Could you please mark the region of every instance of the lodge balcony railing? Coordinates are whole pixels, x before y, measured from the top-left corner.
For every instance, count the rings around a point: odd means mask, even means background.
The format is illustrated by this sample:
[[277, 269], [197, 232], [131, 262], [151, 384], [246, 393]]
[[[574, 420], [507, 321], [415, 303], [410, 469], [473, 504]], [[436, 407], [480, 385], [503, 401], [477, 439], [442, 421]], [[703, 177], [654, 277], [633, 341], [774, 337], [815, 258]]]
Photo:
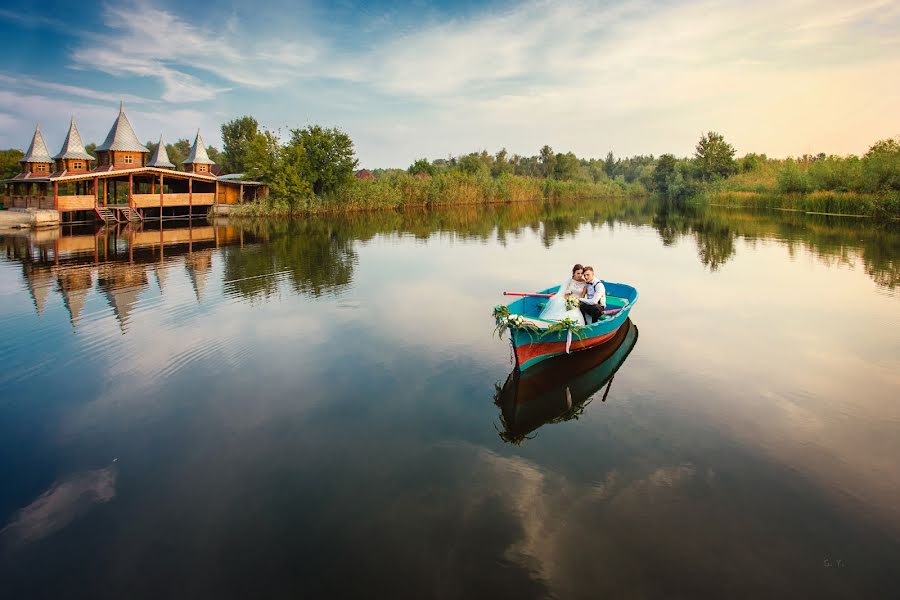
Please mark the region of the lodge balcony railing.
[[135, 207], [140, 208], [166, 207], [175, 206], [202, 205], [211, 205], [215, 203], [215, 193], [198, 193], [196, 192], [192, 194], [188, 193], [140, 194], [132, 194], [132, 200]]
[[[135, 208], [147, 208], [197, 205], [199, 206], [216, 204], [216, 194], [212, 192], [206, 193], [196, 193], [173, 193], [157, 194], [132, 194], [132, 200]], [[54, 209], [54, 199], [52, 195], [47, 196], [27, 195], [8, 195], [0, 196], [0, 200], [8, 208], [27, 208]], [[57, 209], [61, 211], [88, 210], [93, 210], [97, 203], [96, 198], [92, 195], [58, 195], [57, 200]], [[113, 207], [113, 202], [108, 204]]]

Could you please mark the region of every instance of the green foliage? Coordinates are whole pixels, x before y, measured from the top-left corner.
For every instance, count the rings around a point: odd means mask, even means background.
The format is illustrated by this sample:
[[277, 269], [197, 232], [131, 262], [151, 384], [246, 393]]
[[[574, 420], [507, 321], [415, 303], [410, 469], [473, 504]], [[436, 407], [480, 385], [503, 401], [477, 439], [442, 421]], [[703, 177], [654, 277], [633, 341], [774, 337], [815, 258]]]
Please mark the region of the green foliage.
[[214, 146], [210, 145], [207, 148], [207, 153], [210, 159], [216, 164], [221, 166], [222, 157], [222, 153], [220, 153]]
[[809, 179], [806, 171], [800, 168], [798, 164], [792, 160], [788, 160], [781, 171], [778, 176], [777, 191], [781, 193], [806, 193], [812, 190]]
[[433, 176], [437, 169], [425, 158], [419, 158], [407, 170], [410, 175], [416, 175], [421, 173]]
[[676, 170], [677, 162], [673, 154], [662, 154], [659, 158], [650, 180], [650, 190], [661, 194], [667, 196], [676, 176]]
[[586, 181], [588, 178], [581, 165], [580, 161], [572, 151], [564, 154], [558, 153], [554, 158], [554, 167], [553, 178], [559, 180], [577, 180]]
[[546, 178], [552, 177], [556, 171], [556, 156], [554, 153], [552, 148], [548, 145], [544, 145], [540, 150], [539, 155], [540, 159], [541, 171], [542, 176]]
[[897, 138], [881, 140], [872, 146], [863, 158], [863, 174], [864, 186], [867, 191], [900, 190], [900, 142]]
[[506, 148], [502, 148], [494, 157], [492, 166], [491, 167], [491, 175], [494, 177], [499, 177], [508, 174], [512, 174], [514, 170], [514, 165], [509, 160]]
[[247, 169], [247, 159], [246, 155], [249, 145], [261, 135], [257, 120], [251, 116], [242, 116], [223, 124], [221, 128], [223, 144], [223, 150], [221, 160], [221, 166], [227, 173], [245, 173]]
[[22, 171], [22, 167], [19, 161], [23, 158], [24, 153], [17, 149], [9, 149], [0, 151], [0, 179], [6, 179], [11, 178]]
[[458, 161], [458, 167], [461, 172], [470, 175], [486, 175], [490, 174], [490, 168], [478, 153], [472, 153], [467, 155], [460, 157]]
[[291, 139], [288, 145], [299, 147], [306, 156], [306, 176], [315, 194], [319, 195], [333, 192], [349, 182], [358, 163], [354, 155], [353, 143], [349, 136], [338, 128], [327, 129], [317, 125], [313, 125], [302, 129], [291, 130]]
[[764, 154], [749, 153], [737, 161], [738, 170], [743, 173], [751, 172], [759, 169], [766, 160], [766, 155]]
[[166, 149], [170, 160], [179, 171], [184, 169], [183, 161], [189, 156], [192, 145], [190, 141], [182, 137], [173, 144], [167, 144]]
[[612, 151], [608, 152], [608, 153], [604, 162], [604, 168], [607, 175], [610, 179], [614, 178], [616, 174], [616, 161]]
[[87, 144], [85, 147], [86, 152], [92, 156], [96, 161], [97, 157], [97, 153], [96, 150], [97, 144], [92, 142], [92, 143]]
[[722, 135], [714, 131], [710, 131], [702, 136], [696, 147], [695, 154], [695, 160], [700, 178], [704, 180], [709, 180], [727, 177], [737, 172], [737, 166], [734, 160], [735, 149], [725, 141]]

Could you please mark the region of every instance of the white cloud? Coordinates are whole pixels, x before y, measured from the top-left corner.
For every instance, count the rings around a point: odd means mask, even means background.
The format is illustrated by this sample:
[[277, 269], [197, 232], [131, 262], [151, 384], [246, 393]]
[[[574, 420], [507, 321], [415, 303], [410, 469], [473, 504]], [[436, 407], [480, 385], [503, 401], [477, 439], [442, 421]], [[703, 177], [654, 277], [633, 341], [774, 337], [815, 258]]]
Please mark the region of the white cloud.
[[84, 43], [73, 52], [74, 68], [98, 70], [114, 75], [132, 75], [157, 78], [164, 88], [160, 98], [169, 102], [207, 101], [229, 88], [203, 81], [190, 71], [207, 73], [231, 84], [262, 88], [280, 85], [302, 73], [298, 68], [311, 63], [318, 54], [316, 39], [304, 35], [304, 42], [264, 38], [240, 31], [235, 19], [224, 20], [220, 30], [206, 29], [169, 11], [138, 0], [131, 3], [110, 4], [105, 7], [103, 17], [109, 31], [86, 37]]

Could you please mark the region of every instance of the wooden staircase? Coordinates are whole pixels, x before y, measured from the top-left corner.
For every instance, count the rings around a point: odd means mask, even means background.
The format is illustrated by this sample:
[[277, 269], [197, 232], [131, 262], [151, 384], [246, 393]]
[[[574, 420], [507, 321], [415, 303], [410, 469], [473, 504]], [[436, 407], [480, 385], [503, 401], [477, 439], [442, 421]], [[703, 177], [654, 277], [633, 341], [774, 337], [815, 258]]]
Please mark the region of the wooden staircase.
[[114, 212], [110, 209], [106, 207], [95, 207], [95, 212], [100, 219], [106, 224], [117, 222], [118, 220]]
[[123, 221], [131, 222], [142, 221], [142, 217], [141, 213], [137, 210], [129, 207], [122, 207], [118, 209], [119, 211], [119, 215]]

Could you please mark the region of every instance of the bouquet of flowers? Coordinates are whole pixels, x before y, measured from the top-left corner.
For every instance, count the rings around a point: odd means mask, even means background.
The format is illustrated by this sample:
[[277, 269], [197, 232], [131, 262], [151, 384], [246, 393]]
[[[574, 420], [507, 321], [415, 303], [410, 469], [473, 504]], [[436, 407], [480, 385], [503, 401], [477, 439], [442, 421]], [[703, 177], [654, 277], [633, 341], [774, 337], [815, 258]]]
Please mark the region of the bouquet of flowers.
[[567, 310], [571, 310], [579, 308], [579, 299], [574, 296], [569, 296], [565, 298], [565, 303]]

